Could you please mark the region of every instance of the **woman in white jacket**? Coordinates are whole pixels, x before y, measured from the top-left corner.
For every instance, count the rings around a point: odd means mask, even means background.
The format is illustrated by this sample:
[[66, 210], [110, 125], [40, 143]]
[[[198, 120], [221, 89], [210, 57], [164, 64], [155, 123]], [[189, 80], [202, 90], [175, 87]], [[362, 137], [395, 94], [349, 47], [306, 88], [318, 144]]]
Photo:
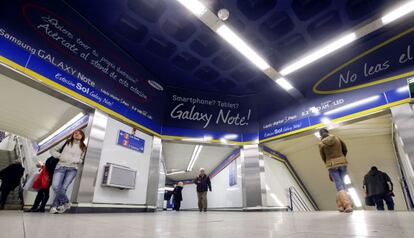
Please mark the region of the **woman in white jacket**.
[[66, 192], [69, 186], [73, 181], [76, 176], [78, 169], [78, 165], [82, 163], [86, 150], [86, 146], [84, 142], [85, 138], [85, 133], [81, 130], [76, 130], [71, 136], [64, 144], [63, 147], [59, 146], [54, 148], [51, 152], [52, 156], [60, 160], [57, 165], [53, 176], [52, 187], [56, 195], [51, 210], [50, 208], [50, 213], [63, 213], [70, 208], [70, 203], [68, 198]]

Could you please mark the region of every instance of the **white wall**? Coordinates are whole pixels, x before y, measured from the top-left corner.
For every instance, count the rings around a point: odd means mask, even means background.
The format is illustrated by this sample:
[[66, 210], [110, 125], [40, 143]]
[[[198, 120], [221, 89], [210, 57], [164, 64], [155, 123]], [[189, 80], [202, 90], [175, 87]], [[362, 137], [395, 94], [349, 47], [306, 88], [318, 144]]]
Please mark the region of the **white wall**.
[[[237, 158], [235, 161], [237, 168], [237, 184], [233, 186], [229, 187], [229, 170], [230, 166], [228, 166], [221, 171], [221, 172], [211, 179], [212, 187], [212, 192], [208, 192], [208, 208], [240, 208], [243, 206], [242, 189], [241, 164], [240, 158]], [[198, 209], [197, 200], [196, 185], [194, 184], [184, 185], [183, 194], [183, 199], [181, 207], [183, 209]]]
[[5, 139], [0, 142], [0, 150], [11, 151], [15, 150], [14, 149], [15, 143], [13, 140], [13, 134], [6, 132], [6, 136], [7, 136]]
[[[132, 127], [108, 117], [108, 120], [98, 171], [93, 200], [94, 203], [100, 203], [141, 205], [146, 203], [146, 197], [150, 157], [152, 149], [152, 137], [144, 133], [137, 131], [135, 135], [145, 140], [145, 145], [143, 153], [117, 145], [118, 135], [120, 129], [131, 134]], [[122, 190], [114, 188], [100, 186], [103, 178], [104, 167], [107, 163], [111, 163], [123, 165], [137, 170], [136, 187], [134, 190]]]
[[265, 182], [266, 184], [266, 206], [275, 207], [285, 207], [289, 205], [289, 194], [288, 189], [292, 186], [296, 188], [300, 195], [307, 204], [309, 208], [313, 209], [311, 204], [303, 192], [301, 188], [292, 175], [284, 163], [282, 162], [264, 155]]

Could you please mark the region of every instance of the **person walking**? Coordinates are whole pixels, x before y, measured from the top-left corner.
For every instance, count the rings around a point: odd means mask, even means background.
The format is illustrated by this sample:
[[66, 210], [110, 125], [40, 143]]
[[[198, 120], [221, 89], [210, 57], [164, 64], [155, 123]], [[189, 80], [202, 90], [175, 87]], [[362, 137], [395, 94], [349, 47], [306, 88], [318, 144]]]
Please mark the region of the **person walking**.
[[178, 182], [173, 191], [173, 199], [174, 209], [175, 211], [179, 211], [180, 209], [182, 198], [182, 194], [183, 186], [184, 186], [183, 182]]
[[373, 166], [370, 170], [364, 177], [363, 183], [363, 187], [365, 191], [368, 198], [372, 199], [375, 204], [377, 210], [384, 210], [384, 201], [386, 202], [388, 210], [394, 210], [394, 202], [392, 197], [394, 196], [393, 189], [393, 184], [389, 176], [384, 172], [380, 171], [377, 167]]
[[2, 181], [0, 188], [1, 197], [0, 198], [0, 210], [4, 210], [5, 206], [8, 196], [16, 187], [20, 185], [21, 179], [24, 173], [24, 169], [22, 165], [20, 160], [15, 160], [13, 163], [4, 169], [0, 171], [0, 178]]
[[[55, 158], [52, 156], [47, 159], [44, 165], [40, 165], [43, 170], [44, 168], [47, 172], [48, 178], [48, 187], [46, 188], [39, 189], [39, 190], [35, 199], [33, 206], [28, 210], [25, 212], [41, 212], [41, 213], [45, 212], [45, 207], [49, 199], [50, 187], [52, 184], [54, 172], [56, 167], [59, 160]], [[65, 145], [60, 149], [60, 153], [61, 153]]]
[[336, 201], [337, 207], [340, 212], [353, 212], [352, 203], [348, 194], [346, 191], [346, 187], [344, 181], [344, 177], [347, 173], [347, 168], [348, 162], [346, 156], [348, 151], [345, 143], [338, 137], [334, 135], [331, 135], [327, 129], [323, 128], [319, 132], [321, 138], [321, 142], [319, 144], [319, 148], [321, 157], [325, 165], [329, 172], [329, 177], [335, 184], [337, 192]]
[[207, 212], [207, 193], [208, 189], [210, 192], [212, 191], [210, 179], [205, 173], [205, 169], [201, 168], [200, 167], [199, 174], [197, 177], [194, 181], [197, 187], [198, 204], [199, 210], [200, 212], [205, 211], [203, 212]]
[[85, 138], [85, 133], [81, 130], [76, 130], [65, 143], [62, 150], [62, 146], [55, 147], [51, 152], [52, 156], [59, 160], [56, 166], [53, 177], [52, 183], [52, 187], [56, 195], [54, 199], [53, 204], [49, 212], [54, 214], [58, 213], [63, 213], [68, 210], [71, 206], [70, 202], [66, 194], [67, 189], [73, 181], [76, 176], [78, 169], [78, 165], [82, 163], [85, 155], [86, 150], [86, 146], [84, 142]]

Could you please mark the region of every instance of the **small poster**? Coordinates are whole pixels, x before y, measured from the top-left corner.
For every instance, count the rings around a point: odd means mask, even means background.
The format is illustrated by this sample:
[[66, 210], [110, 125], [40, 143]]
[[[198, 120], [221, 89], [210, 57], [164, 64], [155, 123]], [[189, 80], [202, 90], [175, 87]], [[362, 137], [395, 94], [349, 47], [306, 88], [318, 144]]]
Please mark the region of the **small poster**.
[[130, 149], [143, 153], [144, 152], [145, 140], [138, 137], [134, 135], [128, 133], [121, 130], [119, 133], [118, 138], [117, 144]]
[[237, 185], [237, 165], [236, 160], [234, 160], [230, 163], [229, 168], [229, 185], [230, 187], [236, 185]]

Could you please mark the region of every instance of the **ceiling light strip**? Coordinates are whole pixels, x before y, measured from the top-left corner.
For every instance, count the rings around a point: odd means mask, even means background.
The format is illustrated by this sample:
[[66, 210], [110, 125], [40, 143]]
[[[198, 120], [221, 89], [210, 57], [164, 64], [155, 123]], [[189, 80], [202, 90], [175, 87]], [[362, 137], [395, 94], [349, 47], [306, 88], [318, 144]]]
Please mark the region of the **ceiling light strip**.
[[414, 11], [414, 1], [409, 1], [400, 6], [386, 14], [381, 18], [382, 23], [385, 25], [390, 23], [408, 14], [413, 11]]
[[76, 122], [82, 118], [82, 117], [86, 115], [82, 112], [78, 114], [69, 121], [62, 126], [54, 132], [40, 142], [39, 141], [38, 146], [40, 146], [44, 144], [57, 135]]
[[405, 16], [414, 11], [414, 1], [410, 1], [403, 4], [386, 14], [381, 18], [359, 28], [354, 32], [347, 34], [320, 47], [316, 50], [304, 55], [294, 62], [290, 63], [279, 72], [268, 64], [264, 59], [234, 32], [228, 27], [213, 13], [208, 9], [199, 0], [176, 0], [196, 16], [205, 24], [224, 39], [261, 70], [270, 78], [276, 82], [281, 87], [295, 97], [303, 97], [298, 90], [295, 89], [284, 76], [288, 75], [306, 66], [359, 39], [400, 18]]
[[[260, 69], [265, 74], [271, 79], [274, 80], [282, 76], [272, 67], [267, 63], [265, 59], [261, 56], [251, 47], [235, 32], [226, 25], [212, 12], [205, 7], [200, 1], [196, 0], [176, 0], [196, 16], [207, 26], [223, 38], [227, 42], [238, 51], [247, 59]], [[296, 90], [296, 94], [291, 95], [295, 97], [298, 95], [298, 91]]]
[[261, 70], [263, 71], [271, 67], [270, 66], [261, 56], [260, 56], [244, 41], [233, 31], [228, 27], [224, 24], [223, 23], [216, 31], [218, 35], [219, 35], [243, 55]]
[[386, 14], [382, 18], [372, 21], [372, 22], [357, 29], [355, 32], [347, 34], [327, 44], [312, 52], [300, 57], [294, 62], [288, 64], [280, 70], [280, 75], [285, 76], [291, 74], [299, 69], [304, 67], [345, 46], [381, 28], [385, 25], [390, 23], [400, 18], [405, 16], [414, 11], [414, 1], [410, 1], [403, 4], [399, 7], [393, 10]]
[[201, 145], [196, 145], [189, 163], [187, 169], [187, 171], [192, 171], [194, 165], [201, 151], [203, 146]]

